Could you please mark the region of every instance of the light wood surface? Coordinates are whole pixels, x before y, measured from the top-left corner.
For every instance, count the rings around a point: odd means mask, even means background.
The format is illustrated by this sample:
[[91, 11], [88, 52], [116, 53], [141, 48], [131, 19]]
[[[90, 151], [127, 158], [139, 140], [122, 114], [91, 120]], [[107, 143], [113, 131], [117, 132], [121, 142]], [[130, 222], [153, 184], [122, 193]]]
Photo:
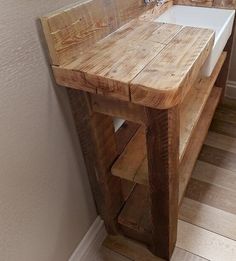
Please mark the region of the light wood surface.
[[213, 42], [212, 39], [213, 35], [208, 31], [199, 31], [199, 28], [184, 27], [172, 40], [162, 52], [153, 59], [131, 83], [131, 102], [153, 107], [164, 108], [170, 107], [180, 103], [196, 79], [202, 66], [203, 65], [211, 50]]
[[210, 77], [199, 77], [196, 82], [191, 88], [185, 99], [181, 104], [180, 109], [180, 131], [181, 135], [180, 139], [180, 161], [181, 161], [185, 153], [188, 144], [191, 139], [191, 135], [194, 133], [194, 129], [196, 126], [201, 116], [203, 110], [210, 94], [214, 84], [221, 69], [224, 63], [227, 53], [223, 52], [219, 59], [215, 68]]
[[[220, 89], [212, 94], [208, 107], [204, 111], [204, 106], [207, 98], [212, 87], [208, 85], [209, 81], [207, 81], [207, 85], [196, 85], [200, 88], [193, 88], [194, 92], [194, 97], [190, 97], [187, 101], [190, 101], [189, 106], [185, 105], [185, 111], [187, 108], [186, 114], [182, 113], [180, 116], [180, 122], [182, 125], [182, 132], [180, 128], [180, 157], [181, 161], [180, 170], [180, 188], [181, 194], [187, 184], [188, 178], [191, 172], [200, 150], [201, 146], [206, 134], [219, 98], [219, 93]], [[140, 184], [148, 185], [148, 166], [146, 154], [146, 147], [145, 142], [144, 127], [141, 127], [131, 141], [127, 146], [123, 154], [116, 161], [112, 167], [112, 174]], [[196, 99], [195, 97], [200, 97], [202, 99]], [[194, 133], [196, 134], [193, 134], [193, 127], [195, 128]], [[191, 110], [191, 106], [196, 110]], [[203, 114], [201, 119], [199, 114]], [[187, 144], [186, 139], [189, 139]], [[133, 149], [137, 147], [140, 149]], [[199, 81], [203, 83], [205, 81]]]
[[95, 43], [108, 35], [132, 19], [137, 17], [149, 9], [153, 8], [153, 4], [146, 6], [142, 0], [130, 0], [128, 4], [126, 0], [112, 0], [108, 1], [104, 0], [86, 0], [81, 3], [79, 0], [77, 4], [73, 4], [51, 13], [42, 17], [41, 19], [51, 58], [52, 64], [57, 65], [61, 65], [72, 61], [78, 58], [81, 54], [83, 52]]
[[199, 202], [188, 198], [184, 198], [179, 215], [179, 219], [208, 230], [216, 233], [236, 241], [236, 216], [233, 214], [211, 206]]
[[[220, 261], [224, 260], [230, 261], [235, 259], [236, 255], [236, 241], [227, 238], [194, 225], [188, 223], [183, 221], [179, 221], [178, 237], [177, 246], [186, 250], [190, 252], [201, 256], [209, 260], [214, 261]], [[220, 221], [223, 222], [223, 220]]]
[[146, 119], [145, 110], [144, 106], [137, 105], [132, 103], [115, 99], [104, 96], [93, 94], [90, 95], [92, 109], [97, 112], [112, 116], [113, 117], [124, 119], [128, 121], [131, 121], [144, 125], [146, 124]]
[[[207, 29], [203, 29], [186, 27], [181, 30], [180, 26], [159, 23], [147, 21], [133, 20], [115, 32], [99, 42], [73, 62], [67, 65], [53, 67], [55, 77], [58, 84], [73, 88], [86, 89], [86, 91], [96, 92], [105, 96], [109, 96], [147, 106], [157, 108], [166, 108], [174, 105], [180, 102], [188, 91], [188, 89], [196, 78], [213, 45], [214, 37], [214, 33]], [[73, 87], [74, 78], [78, 83]], [[185, 82], [188, 78], [188, 84]], [[158, 86], [156, 83], [158, 78]]]
[[194, 166], [196, 162], [198, 156], [210, 125], [216, 108], [219, 102], [222, 91], [222, 88], [214, 87], [208, 100], [202, 113], [202, 116], [199, 121], [194, 130], [194, 132], [191, 136], [191, 139], [188, 144], [186, 150], [182, 159], [180, 163], [179, 170], [180, 174], [179, 185], [179, 205], [181, 205], [181, 200], [182, 200]]
[[[182, 199], [197, 157], [201, 148], [201, 144], [202, 144], [207, 133], [208, 127], [210, 123], [209, 119], [212, 119], [215, 108], [220, 98], [221, 90], [220, 88], [213, 88], [212, 93], [207, 104], [203, 111], [203, 115], [206, 117], [202, 117], [199, 123], [197, 130], [193, 136], [192, 142], [189, 143], [189, 147], [186, 152], [186, 156], [183, 158], [183, 162], [180, 166], [179, 173], [179, 205]], [[133, 192], [130, 198], [131, 202], [127, 202], [121, 213], [119, 217], [119, 223], [124, 227], [132, 228], [134, 230], [138, 233], [142, 234], [143, 239], [145, 239], [149, 242], [150, 239], [146, 233], [150, 233], [152, 226], [150, 226], [151, 222], [150, 211], [147, 211], [148, 207], [143, 207], [150, 204], [149, 203], [145, 188], [141, 186], [137, 186]], [[204, 192], [210, 187], [205, 183], [191, 179], [191, 180], [186, 193], [192, 199], [196, 200], [205, 196]], [[215, 205], [218, 200], [223, 205], [225, 203], [223, 195], [229, 196], [230, 192], [223, 191], [222, 189], [218, 196], [216, 193], [217, 190], [212, 186], [211, 192], [211, 196], [205, 198], [205, 202], [213, 202]], [[146, 176], [145, 184], [148, 184], [148, 171], [146, 168], [144, 172]], [[232, 205], [233, 200], [230, 204], [228, 203], [225, 207], [236, 209]], [[158, 185], [156, 184], [157, 187], [162, 185], [158, 179]], [[141, 199], [144, 205], [144, 206], [140, 208]], [[233, 194], [229, 198], [234, 199]], [[229, 160], [231, 161], [232, 155]], [[151, 187], [151, 184], [148, 186]]]
[[[184, 27], [178, 25], [153, 22], [153, 15], [158, 16], [163, 9], [171, 5], [165, 4], [154, 8], [152, 13], [148, 12], [142, 15], [145, 10], [142, 3], [133, 1], [128, 5], [122, 6], [123, 1], [115, 1], [104, 7], [103, 0], [92, 0], [49, 15], [42, 18], [42, 22], [52, 61], [54, 75], [57, 83], [64, 86], [112, 97], [122, 100], [155, 108], [168, 108], [181, 102], [196, 78], [202, 66], [210, 53], [214, 40], [214, 32], [208, 29]], [[139, 12], [135, 12], [128, 16], [128, 11], [130, 7], [138, 8]], [[111, 9], [114, 16], [112, 22], [107, 9]], [[119, 12], [124, 12], [125, 16], [119, 22]], [[113, 4], [117, 4], [115, 11]]]
[[179, 121], [180, 113], [179, 109], [177, 106], [167, 110], [158, 110], [150, 108], [146, 108], [147, 121], [146, 140], [148, 167], [148, 179], [150, 203], [152, 243], [150, 247], [154, 254], [165, 259], [169, 260], [171, 257], [175, 247], [177, 236], [178, 203], [179, 191], [179, 174], [178, 170], [179, 162], [179, 141], [180, 119]]
[[[234, 150], [235, 144], [235, 138], [231, 136], [210, 130], [206, 139], [205, 143], [211, 142], [210, 146], [212, 147], [211, 156], [212, 160], [210, 164], [205, 152], [201, 157], [201, 160], [198, 160], [193, 172], [193, 176], [180, 209], [179, 215], [177, 245], [171, 261], [193, 260], [230, 261], [235, 260], [236, 256], [236, 212], [235, 208], [236, 194], [236, 166], [228, 163], [236, 160], [236, 154]], [[142, 186], [136, 186], [137, 193], [131, 195], [132, 201], [127, 201], [128, 206], [124, 206], [125, 212], [121, 214], [119, 222], [122, 227], [127, 226], [128, 222], [132, 225], [134, 229], [140, 233], [141, 237], [147, 240], [147, 234], [150, 230], [151, 217], [147, 210], [150, 203], [147, 196], [148, 191]], [[121, 237], [108, 237], [104, 243], [104, 247], [108, 248], [114, 252], [122, 255], [131, 260], [136, 260], [140, 261], [147, 260], [160, 260], [151, 254], [146, 246], [128, 239]], [[221, 105], [219, 109], [221, 110], [221, 119], [225, 118], [224, 124], [226, 121], [232, 122], [232, 117], [227, 117], [228, 111], [232, 114], [235, 110]], [[218, 154], [220, 149], [226, 156], [219, 164]], [[215, 117], [220, 118], [216, 111]], [[236, 99], [232, 104], [236, 106]], [[228, 145], [231, 140], [232, 146]], [[203, 152], [207, 147], [203, 147]], [[227, 152], [233, 153], [233, 156]], [[179, 249], [183, 254], [179, 253]]]
[[[221, 69], [226, 57], [226, 53], [223, 52], [211, 76], [209, 77], [200, 77], [192, 87], [183, 103], [180, 105], [180, 144], [179, 149], [180, 161], [183, 161], [182, 166], [183, 170], [181, 172], [189, 173], [184, 165], [189, 159], [188, 155], [189, 151], [198, 148], [195, 158], [196, 159], [200, 149], [201, 144], [192, 146], [191, 143], [193, 132], [199, 133], [199, 129], [197, 128], [199, 120], [202, 114], [204, 118], [203, 111], [207, 101], [220, 70]], [[128, 145], [124, 152], [112, 167], [112, 173], [116, 175], [131, 181], [134, 181], [140, 184], [148, 184], [147, 173], [148, 165], [146, 155], [145, 132], [144, 127], [141, 127]], [[211, 115], [206, 114], [208, 121], [208, 125], [204, 123], [200, 134], [203, 136], [201, 140], [205, 138], [203, 134], [203, 129], [207, 133], [207, 126], [209, 126], [212, 114], [213, 113], [217, 102], [213, 102], [214, 98], [213, 96], [209, 110], [211, 111]], [[143, 123], [147, 121], [142, 109], [138, 107], [141, 112], [138, 113]], [[186, 180], [184, 177], [184, 186], [186, 186]], [[231, 112], [232, 118], [234, 117], [233, 111]], [[192, 160], [192, 168], [195, 161]], [[194, 139], [199, 139], [200, 137], [196, 138], [196, 133]], [[133, 149], [139, 146], [139, 149]], [[131, 166], [133, 167], [126, 167]]]

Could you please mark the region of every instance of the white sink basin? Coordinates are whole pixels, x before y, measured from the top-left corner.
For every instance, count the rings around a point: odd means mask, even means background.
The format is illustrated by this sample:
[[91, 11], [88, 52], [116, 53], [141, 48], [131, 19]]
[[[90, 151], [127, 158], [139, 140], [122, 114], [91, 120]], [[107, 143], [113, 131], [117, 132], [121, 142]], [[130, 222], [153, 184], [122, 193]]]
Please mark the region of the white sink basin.
[[215, 32], [215, 40], [213, 48], [211, 53], [202, 70], [202, 74], [206, 76], [210, 76], [214, 68], [216, 63], [222, 52], [232, 32], [233, 23], [234, 19], [235, 11], [233, 10], [228, 10], [212, 8], [196, 7], [174, 5], [163, 14], [154, 21], [182, 25], [196, 27], [213, 29]]

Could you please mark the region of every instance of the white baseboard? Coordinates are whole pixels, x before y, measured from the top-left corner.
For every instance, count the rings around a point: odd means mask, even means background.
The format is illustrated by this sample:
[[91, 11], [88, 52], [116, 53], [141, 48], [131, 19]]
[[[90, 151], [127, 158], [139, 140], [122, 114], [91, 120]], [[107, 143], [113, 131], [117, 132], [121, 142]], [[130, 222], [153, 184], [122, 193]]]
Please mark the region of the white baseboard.
[[70, 258], [69, 261], [95, 261], [100, 260], [99, 253], [99, 251], [103, 241], [107, 235], [107, 233], [105, 228], [104, 223], [99, 216], [98, 216], [84, 237]]
[[225, 95], [230, 98], [236, 98], [236, 81], [228, 81], [227, 84], [226, 93]]

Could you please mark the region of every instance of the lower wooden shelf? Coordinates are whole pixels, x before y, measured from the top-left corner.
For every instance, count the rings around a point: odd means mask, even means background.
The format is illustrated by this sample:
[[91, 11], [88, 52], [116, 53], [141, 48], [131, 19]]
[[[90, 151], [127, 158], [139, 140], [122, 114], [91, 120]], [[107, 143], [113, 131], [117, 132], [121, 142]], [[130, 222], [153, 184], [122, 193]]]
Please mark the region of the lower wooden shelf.
[[[180, 203], [186, 187], [194, 165], [203, 143], [216, 108], [220, 98], [222, 89], [217, 87], [210, 89], [210, 95], [205, 94], [206, 99], [202, 98], [203, 95], [197, 94], [197, 97], [201, 97], [203, 101], [199, 106], [197, 112], [191, 114], [182, 112], [184, 120], [188, 119], [191, 123], [191, 127], [182, 127], [182, 141], [184, 139], [184, 153], [180, 155], [180, 163], [179, 172], [180, 176], [179, 195], [179, 203]], [[145, 128], [140, 127], [116, 162], [112, 167], [112, 174], [139, 184], [148, 185], [148, 165], [146, 156], [145, 139]], [[183, 108], [190, 110], [191, 103], [193, 108], [198, 108], [191, 97], [190, 103]], [[186, 129], [191, 131], [188, 136], [188, 142], [186, 142]], [[189, 116], [195, 114], [195, 119]], [[202, 92], [206, 93], [208, 91], [204, 89]], [[196, 103], [200, 98], [195, 100]]]
[[[180, 162], [184, 161], [185, 156], [187, 149], [189, 153], [189, 145], [195, 132], [201, 131], [204, 135], [205, 128], [199, 129], [198, 125], [201, 120], [205, 122], [207, 121], [206, 116], [207, 115], [204, 109], [208, 100], [213, 104], [210, 108], [205, 108], [211, 112], [214, 112], [214, 101], [218, 99], [217, 94], [216, 96], [217, 91], [211, 92], [217, 77], [226, 58], [226, 52], [223, 52], [211, 76], [209, 77], [201, 77], [196, 81], [180, 106], [180, 146], [179, 148]], [[137, 183], [146, 185], [148, 184], [147, 171], [148, 166], [147, 163], [146, 150], [145, 129], [143, 125], [136, 133], [112, 167], [112, 174]], [[208, 121], [212, 120], [208, 117]]]
[[[132, 192], [126, 202], [123, 208], [118, 217], [118, 222], [123, 233], [127, 236], [148, 244], [151, 243], [151, 239], [152, 225], [150, 209], [149, 196], [148, 186], [136, 184]], [[217, 87], [214, 87], [211, 92], [211, 93], [203, 110], [202, 115], [199, 120], [197, 124], [194, 132], [191, 139], [186, 148], [186, 152], [180, 164], [179, 204], [181, 202], [187, 185], [199, 153], [203, 143], [213, 116], [215, 110], [220, 98], [222, 89]], [[145, 180], [144, 184], [147, 184], [147, 168], [143, 173], [143, 181]], [[131, 145], [135, 147], [136, 146], [132, 141]], [[138, 135], [142, 135], [142, 131], [140, 131]]]

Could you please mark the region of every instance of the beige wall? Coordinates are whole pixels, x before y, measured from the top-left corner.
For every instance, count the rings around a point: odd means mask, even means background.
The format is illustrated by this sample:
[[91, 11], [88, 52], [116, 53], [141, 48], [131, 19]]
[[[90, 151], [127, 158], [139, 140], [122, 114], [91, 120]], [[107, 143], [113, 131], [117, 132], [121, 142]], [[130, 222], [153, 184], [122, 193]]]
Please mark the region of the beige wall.
[[79, 146], [75, 143], [76, 137], [66, 94], [63, 88], [54, 87], [49, 72], [43, 49], [40, 42], [40, 34], [38, 17], [57, 8], [75, 2], [71, 0], [30, 0], [17, 0], [0, 1], [0, 77], [1, 81], [0, 92], [0, 261], [63, 261], [67, 260], [95, 218], [96, 214]]

